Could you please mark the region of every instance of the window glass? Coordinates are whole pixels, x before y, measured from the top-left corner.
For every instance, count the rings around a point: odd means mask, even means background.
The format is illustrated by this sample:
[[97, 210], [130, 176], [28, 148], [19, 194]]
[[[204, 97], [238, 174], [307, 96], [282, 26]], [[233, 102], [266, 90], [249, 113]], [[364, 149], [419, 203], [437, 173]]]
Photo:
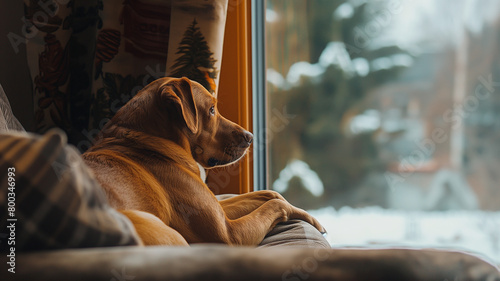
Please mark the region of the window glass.
[[500, 263], [500, 14], [500, 1], [432, 0], [353, 1], [330, 0], [266, 0], [267, 131], [270, 187], [281, 193], [293, 204], [310, 211], [328, 228], [331, 245], [394, 245], [457, 248], [479, 253]]

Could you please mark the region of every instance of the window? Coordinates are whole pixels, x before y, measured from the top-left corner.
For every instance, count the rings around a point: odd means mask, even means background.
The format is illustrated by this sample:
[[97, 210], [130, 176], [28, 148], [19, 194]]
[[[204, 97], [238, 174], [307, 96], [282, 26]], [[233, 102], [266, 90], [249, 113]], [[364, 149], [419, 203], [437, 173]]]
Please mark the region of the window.
[[307, 1], [267, 0], [265, 6], [266, 106], [264, 126], [269, 160], [266, 170], [269, 186], [280, 192], [293, 204], [310, 211], [328, 228], [331, 245], [364, 245], [441, 247], [461, 249], [479, 253], [500, 263], [500, 144], [500, 1], [486, 1], [334, 0], [313, 0]]

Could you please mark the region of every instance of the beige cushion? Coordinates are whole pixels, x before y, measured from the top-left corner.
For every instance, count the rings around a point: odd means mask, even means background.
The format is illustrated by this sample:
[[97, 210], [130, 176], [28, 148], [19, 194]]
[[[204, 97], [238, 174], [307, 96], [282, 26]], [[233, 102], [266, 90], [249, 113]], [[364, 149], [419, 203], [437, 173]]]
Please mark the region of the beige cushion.
[[330, 248], [330, 245], [319, 231], [307, 222], [299, 220], [292, 220], [278, 224], [264, 239], [258, 247], [279, 247], [286, 246], [316, 248]]
[[[269, 233], [266, 236], [259, 246], [260, 247], [281, 247], [286, 246], [316, 248], [330, 248], [330, 245], [319, 231], [307, 222], [299, 220], [291, 220], [287, 222], [280, 223]], [[218, 200], [222, 200], [237, 196], [236, 194], [223, 194], [215, 196]]]

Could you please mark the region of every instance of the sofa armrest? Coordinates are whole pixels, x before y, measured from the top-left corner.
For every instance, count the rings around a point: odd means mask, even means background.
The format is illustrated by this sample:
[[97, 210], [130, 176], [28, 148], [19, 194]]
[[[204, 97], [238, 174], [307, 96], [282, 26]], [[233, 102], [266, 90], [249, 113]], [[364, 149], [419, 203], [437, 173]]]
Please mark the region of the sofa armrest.
[[[458, 252], [430, 250], [400, 249], [346, 249], [298, 248], [288, 247], [266, 248], [230, 247], [222, 245], [205, 245], [189, 247], [124, 247], [71, 250], [62, 250], [32, 253], [20, 253], [17, 258], [18, 267], [15, 280], [51, 280], [135, 280], [186, 280], [216, 280], [220, 281], [229, 280], [354, 280], [386, 281], [391, 280], [416, 280], [420, 281], [431, 280], [500, 280], [498, 268], [474, 256]], [[4, 269], [0, 274], [1, 280], [9, 280], [7, 273]], [[5, 255], [1, 256], [2, 264], [5, 264]]]

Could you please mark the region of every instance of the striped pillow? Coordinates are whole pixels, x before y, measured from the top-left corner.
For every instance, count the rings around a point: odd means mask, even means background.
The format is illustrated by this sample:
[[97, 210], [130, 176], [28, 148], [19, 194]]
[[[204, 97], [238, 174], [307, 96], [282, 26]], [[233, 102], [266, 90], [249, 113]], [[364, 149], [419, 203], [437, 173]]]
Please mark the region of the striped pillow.
[[37, 136], [24, 133], [4, 133], [0, 135], [0, 250], [9, 252], [13, 246], [16, 251], [26, 251], [50, 249], [134, 245], [139, 244], [139, 239], [131, 222], [124, 216], [108, 205], [104, 192], [93, 176], [92, 172], [86, 167], [75, 148], [66, 144], [66, 137], [62, 131], [54, 129], [42, 136]]

